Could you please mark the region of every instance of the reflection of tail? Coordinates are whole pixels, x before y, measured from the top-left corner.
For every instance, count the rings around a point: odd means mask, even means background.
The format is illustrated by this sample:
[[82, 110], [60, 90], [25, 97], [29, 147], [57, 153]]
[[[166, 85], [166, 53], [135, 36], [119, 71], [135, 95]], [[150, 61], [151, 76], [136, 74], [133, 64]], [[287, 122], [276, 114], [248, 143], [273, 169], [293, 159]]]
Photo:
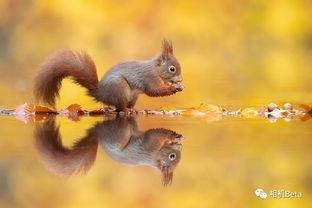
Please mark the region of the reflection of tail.
[[47, 121], [42, 125], [38, 125], [36, 126], [34, 135], [36, 148], [43, 163], [48, 170], [53, 173], [61, 177], [67, 178], [74, 174], [81, 173], [85, 173], [89, 171], [93, 164], [95, 160], [97, 152], [98, 141], [96, 136], [92, 134], [89, 134], [85, 137], [81, 139], [76, 143], [69, 149], [62, 146], [61, 137], [59, 133], [59, 128], [55, 126], [55, 119]]

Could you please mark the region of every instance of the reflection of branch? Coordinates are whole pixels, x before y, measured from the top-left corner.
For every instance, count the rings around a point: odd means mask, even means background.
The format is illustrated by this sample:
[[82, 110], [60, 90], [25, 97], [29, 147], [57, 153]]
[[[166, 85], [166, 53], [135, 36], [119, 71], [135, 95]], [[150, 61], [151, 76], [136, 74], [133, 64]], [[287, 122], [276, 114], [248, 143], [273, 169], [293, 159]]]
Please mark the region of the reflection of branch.
[[56, 120], [52, 119], [47, 121], [41, 125], [37, 124], [34, 133], [36, 148], [40, 156], [40, 158], [43, 163], [48, 170], [61, 177], [69, 177], [74, 174], [81, 173], [85, 173], [89, 171], [93, 164], [95, 160], [97, 152], [98, 141], [95, 135], [89, 134], [85, 137], [81, 139], [76, 143], [70, 149], [66, 148], [62, 145], [61, 137], [59, 133], [59, 128], [55, 126], [55, 121]]
[[311, 119], [312, 117], [312, 113], [309, 113], [308, 115], [308, 113], [302, 117], [299, 118], [300, 120], [304, 122], [305, 121], [307, 121]]

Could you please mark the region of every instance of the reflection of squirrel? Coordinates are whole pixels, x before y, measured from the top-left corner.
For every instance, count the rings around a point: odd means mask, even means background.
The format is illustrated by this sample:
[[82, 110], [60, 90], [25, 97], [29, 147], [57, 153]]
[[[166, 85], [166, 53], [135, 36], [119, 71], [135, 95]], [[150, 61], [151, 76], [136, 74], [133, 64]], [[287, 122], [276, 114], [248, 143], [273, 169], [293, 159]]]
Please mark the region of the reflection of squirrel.
[[88, 89], [88, 94], [96, 99], [95, 100], [106, 104], [115, 106], [118, 111], [127, 111], [128, 108], [133, 108], [140, 93], [144, 93], [154, 97], [171, 95], [185, 88], [180, 82], [182, 81], [181, 68], [179, 63], [173, 54], [173, 49], [171, 43], [165, 40], [163, 44], [162, 52], [158, 57], [145, 61], [130, 60], [119, 63], [111, 68], [104, 76], [101, 81], [98, 81], [95, 64], [89, 55], [85, 52], [79, 53], [66, 49], [60, 50], [49, 56], [41, 66], [35, 80], [35, 86], [34, 90], [36, 97], [53, 106], [55, 105], [55, 99], [58, 95], [62, 79], [66, 77], [71, 77], [75, 82]]
[[135, 120], [132, 118], [117, 118], [116, 120], [108, 121], [96, 125], [94, 129], [99, 137], [101, 145], [107, 154], [116, 161], [123, 164], [131, 166], [147, 165], [159, 169], [163, 175], [163, 181], [165, 185], [172, 181], [173, 172], [180, 160], [181, 154], [181, 145], [179, 142], [183, 140], [183, 136], [170, 130], [160, 128], [156, 129], [150, 129], [144, 132], [140, 132], [137, 127]]
[[55, 122], [55, 118], [45, 121], [42, 125], [36, 124], [35, 129], [34, 138], [35, 136], [35, 144], [41, 160], [48, 170], [60, 177], [68, 177], [79, 172], [84, 173], [88, 172], [92, 166], [96, 158], [97, 151], [98, 145], [98, 140], [95, 135], [89, 134], [78, 141], [70, 148], [63, 147], [61, 135], [59, 133], [59, 127], [56, 127]]
[[107, 121], [100, 122], [88, 131], [88, 135], [80, 140], [70, 149], [63, 147], [61, 143], [61, 137], [59, 133], [59, 129], [55, 126], [55, 120], [46, 121], [43, 125], [37, 125], [35, 131], [36, 146], [42, 161], [49, 170], [57, 175], [64, 177], [68, 177], [74, 174], [82, 171], [87, 172], [93, 164], [96, 157], [98, 142], [100, 143], [105, 151], [111, 158], [120, 163], [131, 166], [136, 166], [145, 165], [153, 167], [161, 171], [163, 178], [164, 185], [171, 183], [174, 170], [180, 161], [181, 155], [181, 144], [179, 143], [183, 138], [183, 136], [167, 129], [151, 129], [144, 132], [139, 131], [135, 119], [130, 117], [117, 117], [116, 119]]

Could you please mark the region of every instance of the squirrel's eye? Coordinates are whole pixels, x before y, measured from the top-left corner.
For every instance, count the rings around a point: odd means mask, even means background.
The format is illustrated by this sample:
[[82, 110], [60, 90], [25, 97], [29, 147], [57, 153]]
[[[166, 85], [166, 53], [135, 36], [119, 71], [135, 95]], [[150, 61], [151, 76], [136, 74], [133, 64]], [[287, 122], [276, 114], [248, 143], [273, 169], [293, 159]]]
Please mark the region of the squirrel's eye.
[[170, 66], [169, 69], [170, 72], [174, 73], [176, 70], [177, 69], [173, 66]]
[[176, 154], [175, 153], [171, 153], [170, 155], [169, 153], [169, 158], [170, 160], [174, 160], [176, 158]]

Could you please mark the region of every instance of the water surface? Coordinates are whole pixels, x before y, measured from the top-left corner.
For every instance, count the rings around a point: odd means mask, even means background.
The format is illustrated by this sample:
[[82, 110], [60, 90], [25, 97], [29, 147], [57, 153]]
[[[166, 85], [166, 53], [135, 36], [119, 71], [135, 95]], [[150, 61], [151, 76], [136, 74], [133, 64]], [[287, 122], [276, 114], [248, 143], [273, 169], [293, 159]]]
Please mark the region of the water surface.
[[[0, 121], [1, 129], [0, 175], [1, 179], [0, 190], [1, 207], [31, 207], [35, 204], [39, 207], [126, 207], [206, 207], [210, 206], [233, 207], [279, 207], [292, 206], [301, 207], [309, 204], [312, 192], [311, 137], [311, 119], [305, 122], [295, 119], [290, 122], [279, 120], [275, 123], [271, 123], [266, 120], [258, 118], [248, 119], [230, 117], [215, 121], [209, 119], [180, 116], [169, 117], [151, 116], [137, 116], [134, 120], [134, 124], [115, 125], [115, 135], [123, 131], [121, 136], [130, 137], [157, 128], [162, 128], [171, 131], [183, 136], [181, 155], [173, 172], [172, 184], [164, 188], [161, 170], [148, 166], [140, 166], [130, 167], [125, 164], [130, 161], [121, 163], [110, 155], [103, 148], [101, 141], [94, 138], [90, 139], [75, 150], [75, 145], [89, 134], [96, 124], [101, 126], [99, 132], [106, 132], [103, 123], [114, 118], [94, 117], [82, 117], [81, 121], [74, 122], [64, 118], [56, 118], [55, 125], [60, 127], [61, 143], [61, 148], [50, 145], [44, 146], [47, 141], [42, 138], [41, 149], [34, 135], [34, 129], [42, 128], [47, 122], [40, 121], [33, 124], [25, 124], [12, 117], [2, 117]], [[285, 190], [303, 193], [303, 198], [274, 199], [270, 196], [265, 200], [256, 197], [254, 191], [258, 188], [263, 188], [269, 196], [271, 190]], [[137, 124], [138, 131], [130, 130]], [[58, 156], [61, 150], [64, 156]], [[137, 165], [140, 162], [131, 161]], [[51, 200], [51, 204], [46, 203]]]

